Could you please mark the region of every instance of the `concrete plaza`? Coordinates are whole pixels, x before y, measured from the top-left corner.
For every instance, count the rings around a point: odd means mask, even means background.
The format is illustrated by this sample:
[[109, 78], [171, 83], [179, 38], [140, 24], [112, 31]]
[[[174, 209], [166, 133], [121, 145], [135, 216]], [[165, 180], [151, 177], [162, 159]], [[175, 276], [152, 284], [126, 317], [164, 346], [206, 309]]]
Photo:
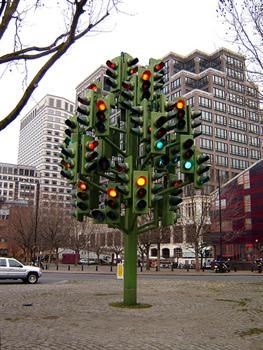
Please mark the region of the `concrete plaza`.
[[18, 283], [0, 284], [0, 350], [47, 350], [51, 349], [76, 350], [156, 350], [263, 350], [263, 277], [261, 282], [219, 281], [193, 280], [165, 279], [159, 280], [138, 278], [138, 302], [152, 304], [151, 308], [139, 309], [118, 308], [108, 305], [112, 302], [123, 300], [123, 281], [114, 279], [92, 279], [84, 281], [67, 281], [65, 271], [65, 280], [61, 283], [28, 285]]

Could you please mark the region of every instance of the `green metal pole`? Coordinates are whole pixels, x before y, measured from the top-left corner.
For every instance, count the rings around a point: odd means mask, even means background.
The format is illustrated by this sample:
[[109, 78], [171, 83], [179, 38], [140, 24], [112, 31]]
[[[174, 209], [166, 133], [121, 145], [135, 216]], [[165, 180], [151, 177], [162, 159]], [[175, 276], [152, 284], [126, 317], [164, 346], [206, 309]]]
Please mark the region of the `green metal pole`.
[[137, 222], [133, 226], [131, 221], [134, 221], [134, 217], [132, 214], [132, 208], [129, 208], [126, 214], [126, 219], [127, 227], [130, 229], [125, 230], [124, 237], [125, 251], [124, 274], [124, 290], [123, 305], [137, 305]]

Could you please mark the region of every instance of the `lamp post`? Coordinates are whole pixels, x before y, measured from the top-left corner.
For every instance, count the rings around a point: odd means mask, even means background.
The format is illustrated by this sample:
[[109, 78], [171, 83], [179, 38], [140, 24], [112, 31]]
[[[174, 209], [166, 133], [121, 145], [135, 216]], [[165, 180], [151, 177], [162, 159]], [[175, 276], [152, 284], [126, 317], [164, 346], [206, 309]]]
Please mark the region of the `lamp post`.
[[37, 244], [37, 238], [38, 220], [39, 202], [40, 189], [40, 185], [39, 180], [37, 180], [36, 185], [36, 193], [35, 210], [35, 221], [34, 238], [34, 250], [33, 254], [34, 258], [36, 256]]
[[219, 168], [217, 174], [218, 186], [218, 190], [219, 208], [219, 232], [220, 238], [219, 236], [220, 250], [220, 259], [222, 259], [223, 252], [223, 248], [222, 243], [223, 243], [222, 234], [222, 223], [221, 202], [221, 183], [220, 181]]

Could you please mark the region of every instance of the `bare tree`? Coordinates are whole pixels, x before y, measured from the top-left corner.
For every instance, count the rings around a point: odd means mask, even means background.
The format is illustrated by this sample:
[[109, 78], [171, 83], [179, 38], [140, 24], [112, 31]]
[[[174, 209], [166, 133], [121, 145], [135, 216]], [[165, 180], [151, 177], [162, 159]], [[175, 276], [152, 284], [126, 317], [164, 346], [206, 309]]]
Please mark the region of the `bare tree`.
[[146, 270], [150, 270], [150, 257], [149, 259], [150, 252], [150, 248], [153, 242], [153, 237], [152, 230], [150, 230], [140, 234], [138, 237], [138, 249], [141, 257], [142, 263], [142, 267], [144, 264], [144, 258], [146, 255]]
[[184, 204], [183, 209], [181, 212], [180, 222], [184, 227], [186, 231], [186, 241], [194, 251], [195, 257], [195, 266], [197, 271], [201, 270], [200, 269], [200, 265], [199, 258], [203, 256], [203, 249], [206, 244], [206, 238], [209, 231], [209, 225], [210, 221], [209, 216], [210, 201], [208, 195], [196, 194], [192, 190], [192, 195], [184, 199]]
[[45, 249], [49, 250], [49, 260], [55, 252], [56, 260], [56, 264], [58, 267], [59, 259], [59, 249], [62, 247], [66, 247], [68, 244], [70, 229], [70, 220], [67, 214], [64, 209], [56, 206], [52, 206], [41, 210], [39, 228], [41, 235], [42, 244]]
[[226, 27], [226, 34], [229, 41], [239, 48], [240, 52], [246, 56], [248, 61], [248, 72], [252, 81], [257, 81], [262, 87], [263, 77], [262, 79], [263, 69], [263, 49], [262, 45], [263, 33], [263, 5], [262, 0], [218, 0], [218, 14], [221, 16]]
[[[69, 235], [68, 246], [67, 247], [73, 249], [76, 254], [76, 260], [77, 258], [77, 254], [79, 254], [81, 250], [87, 250], [88, 252], [88, 258], [89, 256], [89, 252], [91, 243], [92, 235], [93, 237], [95, 230], [96, 232], [95, 226], [92, 222], [90, 218], [87, 218], [82, 222], [77, 221], [76, 219], [72, 217], [70, 221], [70, 230]], [[78, 261], [75, 261], [76, 265]]]
[[[53, 2], [48, 0], [34, 0], [30, 1], [14, 0], [13, 1], [3, 0], [0, 4], [0, 38], [2, 45], [5, 44], [7, 51], [0, 58], [2, 77], [16, 67], [18, 72], [22, 70], [23, 81], [25, 88], [20, 99], [8, 115], [1, 117], [0, 126], [1, 131], [14, 120], [18, 116], [45, 75], [49, 70], [68, 50], [72, 45], [89, 33], [93, 33], [100, 30], [101, 23], [105, 21], [107, 17], [118, 11], [119, 0], [66, 0]], [[54, 26], [54, 37], [47, 37], [45, 45], [39, 44], [46, 36], [39, 36], [35, 35], [35, 30], [30, 30], [31, 36], [28, 38], [28, 32], [29, 26], [36, 18], [39, 19], [42, 15], [46, 17], [42, 33], [46, 33], [46, 26]], [[35, 22], [36, 27], [40, 25], [40, 20]], [[50, 21], [50, 18], [56, 18], [56, 21]], [[29, 62], [32, 69], [29, 70]], [[35, 73], [36, 64], [38, 67]], [[14, 39], [9, 40], [10, 36]], [[58, 28], [57, 32], [56, 23]]]
[[11, 214], [10, 218], [10, 222], [9, 233], [16, 245], [22, 250], [23, 254], [23, 259], [26, 261], [31, 261], [34, 249], [35, 239], [34, 241], [35, 227], [36, 222], [35, 217], [35, 212], [33, 207], [28, 207], [24, 206], [22, 207], [17, 207], [13, 208]]

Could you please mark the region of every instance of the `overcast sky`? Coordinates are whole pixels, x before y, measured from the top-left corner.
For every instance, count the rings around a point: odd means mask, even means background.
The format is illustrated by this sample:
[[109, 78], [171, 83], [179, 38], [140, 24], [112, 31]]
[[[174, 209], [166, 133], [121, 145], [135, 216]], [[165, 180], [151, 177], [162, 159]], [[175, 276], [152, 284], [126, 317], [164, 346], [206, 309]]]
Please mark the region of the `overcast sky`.
[[[23, 116], [40, 100], [47, 94], [54, 94], [58, 96], [65, 97], [73, 101], [75, 100], [75, 88], [81, 82], [101, 64], [105, 64], [106, 60], [119, 56], [121, 52], [126, 52], [135, 57], [139, 57], [139, 64], [147, 64], [150, 57], [161, 58], [171, 51], [184, 55], [188, 54], [196, 49], [211, 53], [224, 46], [234, 50], [231, 46], [224, 41], [224, 28], [217, 16], [216, 9], [218, 0], [164, 0], [160, 1], [144, 0], [123, 0], [122, 8], [131, 15], [118, 14], [103, 26], [104, 31], [98, 33], [81, 40], [78, 44], [74, 45], [66, 55], [48, 72], [19, 118], [4, 130], [0, 132], [0, 162], [17, 163], [18, 144], [20, 121]], [[0, 80], [1, 100], [1, 117], [7, 113], [21, 95], [20, 85], [17, 81], [17, 75], [15, 71], [13, 73], [7, 74]], [[49, 18], [48, 24], [49, 30], [56, 21]], [[2, 54], [6, 53], [2, 47]]]

